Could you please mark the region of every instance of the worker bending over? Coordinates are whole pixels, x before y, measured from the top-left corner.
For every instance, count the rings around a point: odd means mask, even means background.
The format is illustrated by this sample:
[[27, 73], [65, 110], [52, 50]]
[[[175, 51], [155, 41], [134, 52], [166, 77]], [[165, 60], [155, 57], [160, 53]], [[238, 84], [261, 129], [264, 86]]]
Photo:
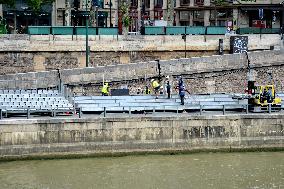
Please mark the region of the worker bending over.
[[151, 79], [151, 83], [154, 90], [155, 96], [156, 94], [156, 100], [158, 97], [160, 87], [160, 85], [157, 80], [153, 79]]
[[102, 96], [108, 96], [109, 94], [109, 85], [106, 81], [106, 84], [105, 82], [101, 90], [102, 94]]

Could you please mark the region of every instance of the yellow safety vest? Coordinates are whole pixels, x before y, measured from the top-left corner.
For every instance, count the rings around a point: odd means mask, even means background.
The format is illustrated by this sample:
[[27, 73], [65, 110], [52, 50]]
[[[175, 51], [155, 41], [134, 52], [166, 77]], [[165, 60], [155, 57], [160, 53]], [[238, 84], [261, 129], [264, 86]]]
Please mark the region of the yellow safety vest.
[[145, 94], [150, 94], [151, 92], [149, 89], [147, 90], [145, 90]]
[[159, 84], [156, 80], [152, 82], [154, 83], [152, 84], [153, 86], [153, 88], [159, 87]]
[[104, 85], [101, 91], [102, 93], [107, 94], [109, 93], [108, 90], [109, 85], [108, 87], [108, 85]]

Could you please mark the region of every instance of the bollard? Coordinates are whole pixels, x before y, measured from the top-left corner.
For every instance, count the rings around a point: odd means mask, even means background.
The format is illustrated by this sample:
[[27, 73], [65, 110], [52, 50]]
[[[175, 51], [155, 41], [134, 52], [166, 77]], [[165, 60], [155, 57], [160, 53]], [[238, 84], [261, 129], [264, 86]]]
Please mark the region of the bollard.
[[223, 105], [223, 114], [224, 116], [226, 112], [225, 105]]
[[250, 113], [249, 112], [249, 105], [246, 105], [246, 114]]
[[79, 118], [83, 117], [82, 116], [82, 108], [80, 106], [79, 111]]
[[2, 109], [0, 109], [0, 121], [2, 118]]
[[268, 104], [268, 111], [270, 115], [271, 113], [271, 104]]
[[104, 107], [104, 114], [103, 114], [105, 118], [106, 116], [106, 107]]
[[30, 109], [28, 107], [27, 112], [27, 119], [31, 118], [30, 117]]
[[202, 115], [202, 105], [200, 105], [200, 115]]

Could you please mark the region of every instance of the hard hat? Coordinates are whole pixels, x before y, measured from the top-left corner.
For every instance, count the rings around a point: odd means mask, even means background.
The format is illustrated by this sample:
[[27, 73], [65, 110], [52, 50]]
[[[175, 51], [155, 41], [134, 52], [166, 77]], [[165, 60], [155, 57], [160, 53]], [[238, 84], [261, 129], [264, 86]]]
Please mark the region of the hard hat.
[[108, 85], [107, 81], [106, 83], [105, 81], [105, 85]]
[[155, 81], [153, 80], [155, 79], [151, 79], [151, 82]]
[[167, 79], [169, 79], [169, 76], [166, 76]]

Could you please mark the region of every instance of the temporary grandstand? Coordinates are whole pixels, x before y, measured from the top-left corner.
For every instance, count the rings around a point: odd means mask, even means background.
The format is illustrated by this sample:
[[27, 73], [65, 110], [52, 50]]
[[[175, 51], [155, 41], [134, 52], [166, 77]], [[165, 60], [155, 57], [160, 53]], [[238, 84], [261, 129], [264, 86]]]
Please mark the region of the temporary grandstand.
[[74, 106], [71, 99], [70, 101], [66, 98], [66, 94], [56, 89], [47, 89], [49, 90], [41, 89], [26, 89], [4, 90], [0, 89], [0, 117], [2, 118], [3, 115], [7, 116], [19, 115], [24, 114], [28, 117], [32, 114], [48, 114], [54, 116], [59, 113], [74, 112]]

